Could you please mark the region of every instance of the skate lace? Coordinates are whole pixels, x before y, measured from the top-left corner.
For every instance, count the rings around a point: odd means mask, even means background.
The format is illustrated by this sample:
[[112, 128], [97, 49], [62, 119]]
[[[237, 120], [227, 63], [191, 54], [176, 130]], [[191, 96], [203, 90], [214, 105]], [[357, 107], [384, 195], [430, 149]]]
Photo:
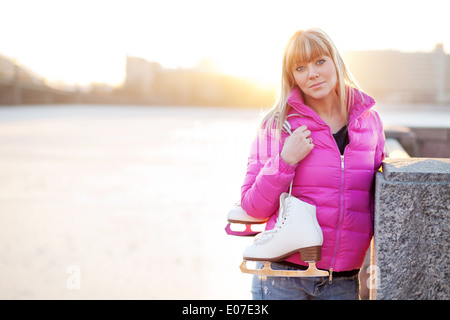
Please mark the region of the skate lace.
[[[282, 130], [290, 135], [292, 134], [292, 129], [290, 124], [287, 120], [288, 118], [298, 116], [303, 118], [303, 116], [299, 114], [289, 114], [291, 115], [287, 115], [282, 127]], [[278, 120], [279, 114], [276, 114], [275, 119]]]
[[[254, 245], [262, 244], [274, 236], [278, 231], [282, 229], [291, 211], [290, 209], [291, 205], [291, 199], [293, 179], [290, 184], [289, 192], [289, 196], [285, 198], [284, 207], [280, 206], [279, 215], [277, 219], [276, 223], [273, 229], [264, 231], [260, 233], [256, 236], [254, 241]], [[283, 131], [291, 135], [292, 133], [292, 129], [290, 123], [286, 120], [290, 117], [295, 116], [304, 117], [298, 114], [292, 114], [287, 116], [283, 124]]]
[[257, 245], [262, 244], [266, 242], [271, 238], [279, 231], [280, 231], [287, 222], [286, 222], [291, 212], [290, 207], [291, 209], [291, 199], [292, 187], [292, 183], [291, 181], [289, 193], [288, 197], [286, 197], [284, 202], [284, 206], [280, 206], [279, 215], [277, 219], [276, 223], [273, 229], [269, 230], [267, 230], [259, 234], [255, 237], [254, 245]]

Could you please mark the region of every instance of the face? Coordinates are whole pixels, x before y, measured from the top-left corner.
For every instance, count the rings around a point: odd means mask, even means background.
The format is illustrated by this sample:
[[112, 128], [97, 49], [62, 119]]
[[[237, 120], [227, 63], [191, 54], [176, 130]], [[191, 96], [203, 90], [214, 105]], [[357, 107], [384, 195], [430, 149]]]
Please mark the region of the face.
[[308, 99], [320, 100], [325, 98], [335, 91], [337, 81], [337, 77], [335, 65], [332, 58], [322, 55], [307, 63], [295, 63], [292, 72], [295, 81], [305, 96], [305, 100]]

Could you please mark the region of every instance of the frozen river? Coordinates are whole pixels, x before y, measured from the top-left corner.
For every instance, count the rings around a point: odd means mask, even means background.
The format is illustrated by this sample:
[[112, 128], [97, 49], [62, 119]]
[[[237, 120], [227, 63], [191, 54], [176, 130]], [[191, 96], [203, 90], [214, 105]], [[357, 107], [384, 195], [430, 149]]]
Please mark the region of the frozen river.
[[250, 275], [243, 275], [238, 268], [242, 251], [251, 240], [228, 237], [224, 231], [227, 212], [238, 198], [246, 164], [247, 150], [258, 120], [258, 112], [220, 109], [163, 107], [66, 106], [0, 107], [0, 299], [250, 299]]
[[[228, 237], [224, 232], [226, 213], [239, 198], [247, 160], [247, 153], [261, 115], [261, 111], [217, 108], [109, 106], [34, 106], [0, 107], [0, 299], [250, 299], [251, 276], [239, 272], [242, 251], [252, 240]], [[449, 126], [449, 109], [440, 109], [427, 118], [428, 111], [407, 110], [402, 112], [381, 108], [382, 119], [388, 124], [406, 124], [413, 122], [427, 126]]]

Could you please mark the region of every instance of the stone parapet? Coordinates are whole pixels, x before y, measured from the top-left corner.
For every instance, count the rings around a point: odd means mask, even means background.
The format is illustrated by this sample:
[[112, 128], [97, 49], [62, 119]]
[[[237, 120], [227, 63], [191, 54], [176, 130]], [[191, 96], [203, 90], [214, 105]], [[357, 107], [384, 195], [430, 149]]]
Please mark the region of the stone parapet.
[[450, 159], [424, 158], [388, 159], [383, 164], [382, 172], [378, 172], [376, 176], [374, 245], [372, 251], [371, 298], [379, 300], [388, 299], [442, 299], [448, 300], [450, 296], [450, 270], [449, 247], [450, 211]]
[[[418, 157], [446, 158], [450, 158], [450, 128], [426, 128], [412, 127], [411, 130], [416, 137], [416, 146], [417, 154], [410, 153], [410, 155]], [[450, 120], [449, 125], [450, 127]]]
[[412, 157], [441, 158], [450, 158], [450, 122], [448, 127], [443, 128], [435, 127], [415, 127], [393, 126], [385, 126], [384, 130], [386, 137], [398, 140], [407, 153]]

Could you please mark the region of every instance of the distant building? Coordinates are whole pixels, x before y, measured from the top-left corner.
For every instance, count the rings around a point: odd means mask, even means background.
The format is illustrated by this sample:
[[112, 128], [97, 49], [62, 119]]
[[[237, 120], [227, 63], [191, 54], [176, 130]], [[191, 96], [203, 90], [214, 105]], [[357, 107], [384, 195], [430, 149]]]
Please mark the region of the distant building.
[[432, 52], [403, 52], [391, 50], [383, 51], [353, 51], [343, 54], [345, 60], [350, 70], [363, 90], [372, 95], [376, 100], [385, 102], [426, 103], [437, 103], [439, 104], [450, 103], [450, 55], [445, 54], [443, 44], [438, 44]]
[[152, 88], [154, 88], [157, 75], [162, 69], [160, 64], [155, 62], [151, 62], [139, 57], [126, 56], [126, 74], [124, 88], [127, 90], [136, 94], [151, 94]]
[[268, 107], [274, 103], [275, 91], [267, 90], [245, 80], [217, 73], [213, 62], [207, 59], [200, 61], [196, 67], [187, 69], [183, 68], [171, 69], [164, 68], [158, 63], [149, 61], [142, 58], [127, 56], [125, 81], [121, 90], [122, 94], [135, 103], [140, 103], [164, 105], [187, 105], [210, 106], [247, 106]]

